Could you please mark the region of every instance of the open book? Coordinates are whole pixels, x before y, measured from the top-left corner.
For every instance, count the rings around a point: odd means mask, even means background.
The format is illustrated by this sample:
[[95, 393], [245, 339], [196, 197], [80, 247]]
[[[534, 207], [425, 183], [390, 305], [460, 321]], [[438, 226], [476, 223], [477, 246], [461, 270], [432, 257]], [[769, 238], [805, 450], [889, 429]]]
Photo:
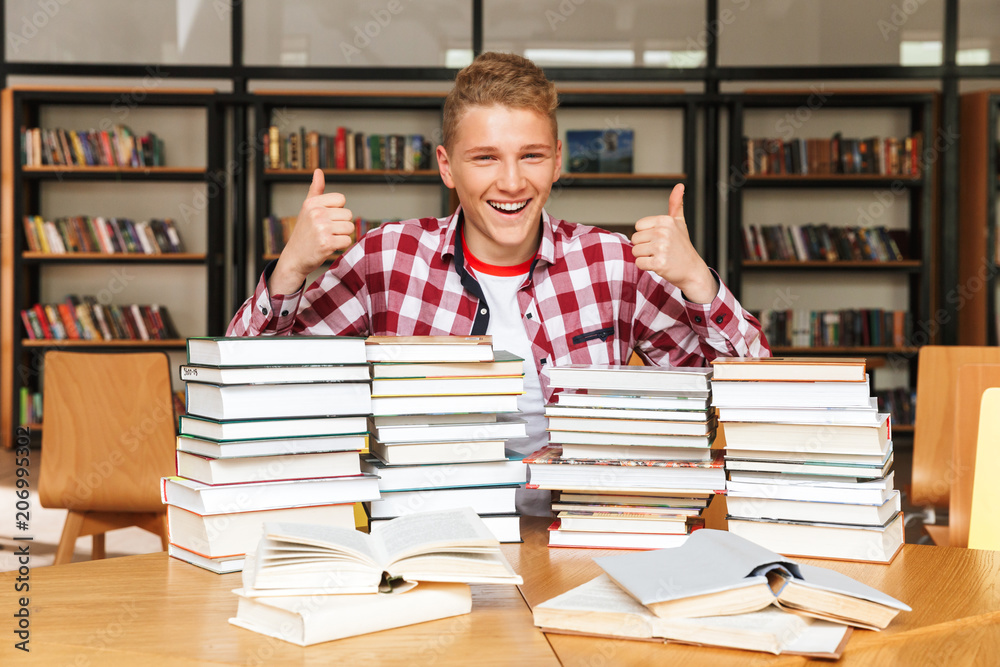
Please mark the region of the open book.
[[816, 620], [771, 607], [743, 614], [697, 618], [660, 618], [638, 603], [604, 574], [582, 585], [536, 606], [533, 610], [534, 622], [546, 632], [607, 636], [616, 638], [655, 639], [768, 652], [776, 654], [792, 654], [823, 658], [839, 658], [852, 630], [848, 626]]
[[470, 507], [444, 511], [417, 513], [380, 523], [371, 535], [354, 530], [322, 525], [270, 523], [264, 525], [264, 534], [251, 567], [244, 568], [244, 595], [248, 597], [317, 594], [348, 594], [386, 592], [398, 583], [423, 581], [446, 582], [520, 584], [523, 580], [513, 570], [501, 552], [496, 538]]
[[809, 616], [868, 629], [883, 629], [900, 610], [910, 611], [907, 605], [877, 590], [833, 570], [797, 563], [727, 531], [703, 529], [693, 533], [681, 547], [598, 558], [594, 561], [623, 589], [661, 618], [686, 618], [746, 613], [762, 609], [772, 604]]

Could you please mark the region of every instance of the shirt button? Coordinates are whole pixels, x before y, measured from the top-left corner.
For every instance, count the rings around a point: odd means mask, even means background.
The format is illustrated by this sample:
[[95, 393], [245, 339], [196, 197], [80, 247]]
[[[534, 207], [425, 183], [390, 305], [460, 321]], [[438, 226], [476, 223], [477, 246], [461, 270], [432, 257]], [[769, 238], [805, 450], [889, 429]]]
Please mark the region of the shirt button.
[[486, 315], [488, 311], [486, 308], [482, 308], [480, 311], [480, 312], [482, 315]]
[[530, 312], [526, 314], [526, 318], [528, 319], [532, 319], [533, 315]]
[[262, 314], [266, 315], [268, 314], [268, 310], [266, 307], [262, 307], [261, 310]]
[[716, 322], [721, 325], [724, 321], [724, 316], [721, 316], [721, 315], [716, 318]]
[[702, 317], [700, 316], [695, 316], [694, 319], [696, 323], [701, 323], [702, 321]]
[[287, 310], [283, 310], [281, 313], [281, 316], [286, 316], [288, 315], [288, 311]]

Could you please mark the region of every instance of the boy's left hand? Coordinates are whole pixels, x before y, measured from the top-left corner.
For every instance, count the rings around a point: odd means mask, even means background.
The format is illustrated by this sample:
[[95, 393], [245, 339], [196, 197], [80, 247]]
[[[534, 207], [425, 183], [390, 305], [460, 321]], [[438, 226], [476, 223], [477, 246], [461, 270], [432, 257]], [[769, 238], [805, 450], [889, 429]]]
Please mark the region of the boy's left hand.
[[632, 237], [633, 251], [638, 269], [654, 272], [664, 279], [678, 287], [689, 301], [700, 303], [711, 303], [718, 292], [718, 285], [713, 274], [691, 243], [684, 217], [683, 206], [684, 184], [679, 184], [674, 187], [669, 200], [668, 215], [651, 216], [640, 219], [635, 225], [636, 232]]

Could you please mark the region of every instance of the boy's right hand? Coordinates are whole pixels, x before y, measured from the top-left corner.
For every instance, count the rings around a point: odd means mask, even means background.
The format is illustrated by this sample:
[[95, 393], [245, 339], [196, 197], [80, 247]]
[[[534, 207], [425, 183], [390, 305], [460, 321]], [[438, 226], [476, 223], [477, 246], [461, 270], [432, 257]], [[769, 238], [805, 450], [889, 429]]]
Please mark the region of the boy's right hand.
[[323, 170], [316, 169], [306, 198], [298, 215], [295, 226], [271, 276], [268, 285], [271, 294], [287, 294], [296, 292], [309, 274], [319, 268], [330, 256], [351, 246], [355, 229], [353, 213], [344, 207], [347, 198], [341, 193], [324, 193], [325, 181]]

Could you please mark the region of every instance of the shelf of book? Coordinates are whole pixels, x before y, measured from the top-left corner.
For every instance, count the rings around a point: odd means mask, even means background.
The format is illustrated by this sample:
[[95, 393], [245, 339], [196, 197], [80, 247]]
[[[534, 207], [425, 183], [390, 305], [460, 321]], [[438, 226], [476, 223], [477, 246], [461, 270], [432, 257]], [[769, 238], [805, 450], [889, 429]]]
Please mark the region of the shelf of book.
[[23, 347], [30, 348], [118, 348], [142, 348], [165, 349], [185, 349], [186, 339], [138, 340], [117, 339], [107, 340], [59, 339], [22, 339], [21, 343]]
[[1000, 188], [1000, 90], [962, 94], [960, 104], [960, 157], [958, 233], [958, 296], [962, 303], [957, 309], [958, 343], [964, 345], [996, 345], [1000, 339], [1000, 326], [997, 322], [998, 306], [997, 264], [1000, 257], [997, 248], [1000, 236], [997, 232]]
[[[348, 183], [397, 183], [402, 179], [419, 184], [440, 184], [440, 176], [437, 170], [377, 170], [359, 169], [355, 170], [323, 169], [324, 174], [328, 181], [332, 181]], [[271, 182], [283, 182], [308, 183], [311, 179], [314, 170], [308, 169], [265, 169], [263, 176], [264, 181]]]
[[[931, 313], [936, 255], [942, 251], [933, 241], [933, 170], [925, 168], [923, 147], [933, 135], [937, 93], [933, 91], [831, 91], [819, 98], [815, 92], [748, 92], [730, 97], [728, 202], [727, 283], [748, 309], [773, 307], [774, 289], [788, 272], [801, 273], [790, 292], [797, 309], [812, 311], [867, 308], [906, 311], [915, 324], [928, 321]], [[909, 341], [888, 347], [776, 347], [771, 350], [780, 356], [901, 356], [907, 363], [888, 365], [878, 373], [905, 374], [905, 379], [893, 378], [892, 382], [914, 386], [918, 347]], [[800, 238], [809, 257], [815, 254], [800, 231], [808, 227], [833, 229], [832, 250], [842, 259], [830, 260], [753, 259], [745, 253], [762, 254], [747, 241], [747, 229], [753, 241], [754, 223], [761, 218], [779, 229], [771, 239], [760, 238], [760, 244], [782, 242], [770, 255], [803, 257]], [[901, 246], [894, 256], [855, 246], [847, 257], [847, 244], [854, 246], [853, 230], [869, 231], [886, 227], [890, 237]], [[861, 304], [850, 293], [852, 287], [869, 286]], [[836, 276], [845, 289], [824, 291], [824, 284]], [[753, 139], [768, 134], [775, 138]]]
[[[160, 349], [176, 354], [185, 347], [183, 338], [143, 340], [30, 339], [20, 314], [35, 304], [61, 302], [68, 292], [91, 293], [106, 303], [159, 303], [179, 316], [182, 336], [219, 335], [224, 329], [222, 248], [225, 199], [212, 190], [223, 181], [224, 141], [222, 109], [212, 90], [144, 90], [139, 97], [134, 89], [89, 89], [29, 87], [3, 90], [2, 123], [2, 303], [0, 307], [0, 406], [0, 436], [5, 447], [11, 447], [20, 418], [18, 398], [22, 388], [40, 391], [46, 351], [53, 349], [105, 350]], [[66, 248], [87, 249], [92, 252], [50, 253], [31, 250], [23, 220], [30, 215], [52, 220], [53, 209], [69, 210], [71, 216], [120, 215], [127, 206], [140, 221], [164, 215], [183, 219], [182, 252], [157, 254], [138, 252], [93, 252], [94, 246], [103, 248], [108, 239], [76, 237]], [[141, 250], [138, 236], [126, 242], [129, 250]], [[85, 225], [75, 232], [100, 236], [98, 231]], [[108, 132], [63, 130], [90, 126]], [[35, 136], [32, 146], [22, 146], [22, 137]], [[73, 232], [60, 227], [55, 236]], [[169, 166], [159, 166], [166, 154]], [[126, 122], [140, 131], [124, 127]]]
[[815, 260], [802, 261], [792, 260], [761, 260], [757, 261], [743, 260], [741, 266], [742, 270], [785, 270], [830, 271], [847, 270], [851, 271], [860, 270], [918, 272], [922, 270], [924, 264], [919, 260], [878, 261], [870, 260], [839, 260], [835, 261]]
[[828, 355], [850, 355], [854, 356], [865, 355], [891, 355], [895, 354], [914, 355], [919, 352], [919, 347], [913, 347], [905, 346], [901, 347], [885, 346], [842, 347], [836, 346], [810, 347], [776, 346], [771, 346], [772, 353], [777, 356], [805, 356]]
[[668, 188], [687, 180], [686, 174], [651, 174], [603, 173], [599, 174], [581, 173], [563, 173], [553, 187], [580, 188]]
[[22, 167], [21, 177], [26, 181], [46, 182], [50, 181], [127, 182], [143, 181], [152, 182], [203, 182], [211, 176], [205, 169], [195, 168], [146, 167], [142, 168], [83, 166], [44, 166], [40, 167]]
[[767, 188], [776, 187], [816, 187], [839, 188], [898, 187], [916, 188], [922, 186], [924, 182], [923, 176], [903, 175], [849, 174], [777, 174], [773, 175], [747, 175], [743, 187]]

